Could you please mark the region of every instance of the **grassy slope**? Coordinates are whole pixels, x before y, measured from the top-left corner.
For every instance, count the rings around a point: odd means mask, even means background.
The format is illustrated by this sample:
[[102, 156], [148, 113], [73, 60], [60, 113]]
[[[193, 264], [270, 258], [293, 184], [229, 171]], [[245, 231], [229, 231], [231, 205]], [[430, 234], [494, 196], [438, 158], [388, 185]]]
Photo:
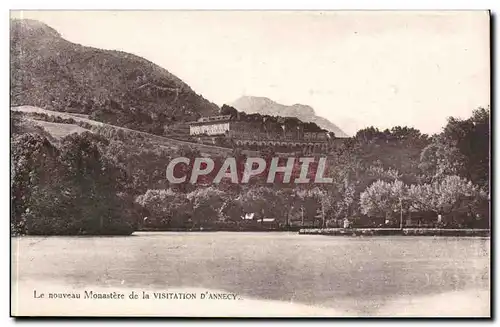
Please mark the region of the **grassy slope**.
[[[71, 113], [59, 112], [53, 111], [32, 106], [21, 106], [17, 107], [12, 107], [11, 110], [16, 112], [29, 113], [35, 112], [63, 118], [71, 118], [77, 121], [84, 122], [96, 126], [105, 126], [131, 133], [137, 133], [147, 137], [151, 142], [160, 146], [167, 147], [173, 149], [177, 149], [181, 146], [189, 146], [199, 150], [204, 155], [221, 155], [223, 156], [232, 154], [232, 149], [195, 143], [192, 143], [154, 135], [147, 133], [108, 124], [89, 119], [81, 115], [76, 115]], [[44, 127], [50, 127], [46, 130], [52, 135], [54, 133], [59, 134], [63, 133], [62, 127], [58, 126], [56, 130], [54, 126], [46, 124], [55, 124], [41, 121], [37, 121]], [[56, 124], [59, 125], [77, 126], [70, 124]], [[68, 131], [73, 127], [68, 127], [63, 130]], [[57, 134], [52, 136], [57, 137]], [[248, 152], [252, 153], [253, 151]]]
[[29, 119], [39, 126], [43, 128], [55, 138], [59, 139], [71, 134], [75, 133], [79, 134], [90, 130], [84, 128], [77, 125], [72, 124], [56, 123], [37, 120], [33, 119]]

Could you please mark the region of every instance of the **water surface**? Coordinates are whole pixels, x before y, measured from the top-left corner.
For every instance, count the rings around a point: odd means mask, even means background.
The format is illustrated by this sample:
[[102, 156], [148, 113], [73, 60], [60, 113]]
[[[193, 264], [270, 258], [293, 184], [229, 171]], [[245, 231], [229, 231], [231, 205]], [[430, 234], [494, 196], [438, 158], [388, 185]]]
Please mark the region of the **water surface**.
[[93, 287], [114, 289], [123, 288], [163, 290], [170, 289], [210, 289], [237, 293], [245, 299], [290, 303], [332, 309], [352, 315], [389, 315], [411, 313], [416, 305], [426, 305], [422, 310], [438, 310], [432, 301], [446, 307], [454, 301], [456, 307], [464, 306], [488, 314], [489, 306], [489, 263], [490, 243], [489, 238], [417, 237], [392, 236], [388, 237], [334, 237], [277, 232], [257, 233], [247, 232], [204, 232], [198, 233], [166, 232], [138, 232], [129, 237], [19, 237], [12, 240], [13, 277], [17, 276], [18, 285], [64, 285], [76, 289]]

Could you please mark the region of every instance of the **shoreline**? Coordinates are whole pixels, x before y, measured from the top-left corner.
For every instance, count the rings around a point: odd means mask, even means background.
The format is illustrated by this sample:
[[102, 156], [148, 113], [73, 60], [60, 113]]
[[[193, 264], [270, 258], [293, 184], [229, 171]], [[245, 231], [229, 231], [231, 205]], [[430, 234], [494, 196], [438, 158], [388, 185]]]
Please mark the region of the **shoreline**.
[[353, 228], [318, 228], [316, 229], [300, 229], [298, 233], [301, 235], [317, 235], [340, 236], [392, 236], [390, 235], [399, 236], [456, 236], [479, 237], [489, 237], [492, 232], [488, 229], [455, 229], [433, 228]]
[[123, 237], [136, 236], [135, 232], [146, 233], [154, 232], [175, 233], [214, 233], [218, 232], [241, 233], [295, 233], [299, 235], [314, 235], [337, 236], [351, 237], [364, 236], [438, 236], [461, 237], [491, 237], [491, 229], [454, 229], [432, 228], [347, 228], [324, 228], [280, 229], [244, 229], [240, 230], [222, 229], [205, 229], [201, 230], [197, 229], [150, 229], [138, 229], [129, 234], [69, 234], [27, 234], [11, 235], [11, 238], [22, 237], [94, 237]]

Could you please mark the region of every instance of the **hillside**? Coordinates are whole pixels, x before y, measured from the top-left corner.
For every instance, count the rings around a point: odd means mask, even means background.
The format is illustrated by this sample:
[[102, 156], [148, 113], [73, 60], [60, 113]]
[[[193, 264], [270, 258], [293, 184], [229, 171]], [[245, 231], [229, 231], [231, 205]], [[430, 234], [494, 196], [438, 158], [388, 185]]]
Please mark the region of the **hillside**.
[[258, 113], [264, 115], [291, 117], [296, 117], [305, 122], [311, 122], [315, 123], [322, 128], [335, 133], [336, 137], [348, 137], [348, 135], [337, 126], [324, 118], [316, 115], [313, 108], [307, 105], [297, 104], [290, 106], [288, 106], [277, 103], [270, 99], [263, 97], [244, 96], [231, 103], [230, 105], [237, 109], [246, 113]]
[[60, 139], [68, 135], [75, 133], [80, 134], [86, 132], [90, 132], [90, 130], [73, 124], [57, 123], [43, 121], [31, 119], [30, 121], [34, 123], [42, 128], [46, 131], [52, 136], [57, 139]]
[[98, 49], [75, 44], [63, 39], [57, 31], [42, 23], [34, 20], [11, 20], [10, 32], [11, 66], [11, 106], [29, 105], [57, 111], [87, 114], [90, 118], [116, 125], [158, 134], [162, 134], [164, 125], [196, 119], [201, 116], [217, 114], [219, 108], [196, 93], [184, 82], [166, 70], [140, 57], [124, 52]]
[[[90, 119], [78, 114], [58, 112], [31, 106], [21, 106], [17, 107], [11, 107], [11, 112], [22, 114], [25, 123], [28, 122], [29, 124], [24, 125], [25, 132], [29, 132], [34, 126], [38, 126], [47, 132], [43, 135], [57, 139], [75, 133], [79, 133], [87, 131], [102, 135], [110, 139], [109, 132], [120, 133], [123, 135], [128, 135], [134, 138], [140, 138], [150, 145], [152, 145], [166, 149], [176, 151], [184, 147], [188, 147], [199, 152], [204, 156], [226, 156], [232, 154], [232, 149], [209, 145], [189, 142], [160, 136], [100, 122]], [[53, 123], [42, 120], [35, 116], [29, 116], [40, 114], [61, 119], [73, 120], [75, 123]], [[249, 156], [256, 156], [259, 152], [248, 150], [243, 150], [242, 153]], [[79, 126], [75, 124], [80, 124], [86, 127]]]

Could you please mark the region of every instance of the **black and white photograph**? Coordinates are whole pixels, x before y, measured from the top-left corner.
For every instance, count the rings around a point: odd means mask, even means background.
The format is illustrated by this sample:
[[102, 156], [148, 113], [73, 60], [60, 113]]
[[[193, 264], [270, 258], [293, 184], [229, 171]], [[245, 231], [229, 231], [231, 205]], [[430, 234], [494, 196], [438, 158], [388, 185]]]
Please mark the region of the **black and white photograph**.
[[10, 317], [93, 317], [376, 318], [452, 318], [491, 317], [491, 245], [491, 13], [487, 10], [94, 10], [10, 10]]

